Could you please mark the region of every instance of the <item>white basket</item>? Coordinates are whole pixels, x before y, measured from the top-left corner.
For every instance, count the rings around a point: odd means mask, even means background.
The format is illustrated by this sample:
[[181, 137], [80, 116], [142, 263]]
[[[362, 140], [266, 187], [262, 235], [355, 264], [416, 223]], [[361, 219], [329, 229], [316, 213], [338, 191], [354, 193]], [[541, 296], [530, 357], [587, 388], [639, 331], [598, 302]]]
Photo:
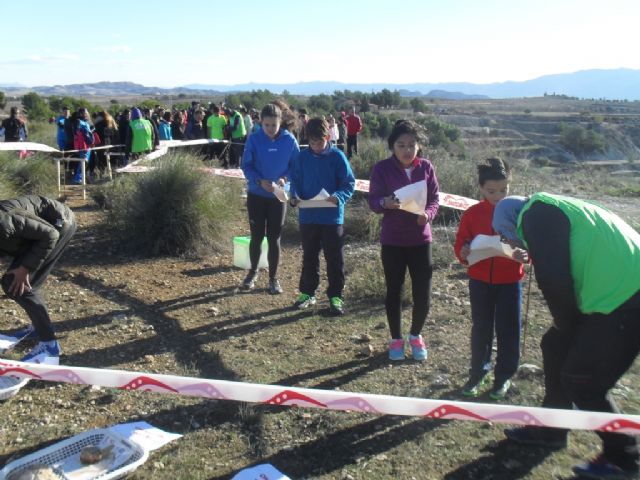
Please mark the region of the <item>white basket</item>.
[[0, 376], [0, 400], [6, 400], [16, 395], [20, 389], [28, 383], [29, 379], [27, 378], [15, 378], [7, 376]]
[[[17, 460], [10, 462], [0, 472], [0, 479], [5, 479], [9, 475], [34, 465], [43, 464], [48, 466], [63, 480], [90, 480], [95, 479], [108, 480], [121, 478], [129, 474], [148, 459], [148, 451], [136, 444], [107, 429], [97, 429], [85, 432], [55, 444]], [[113, 449], [108, 457], [93, 465], [83, 465], [80, 461], [80, 453], [84, 447], [91, 446], [102, 448], [108, 447], [113, 444]]]

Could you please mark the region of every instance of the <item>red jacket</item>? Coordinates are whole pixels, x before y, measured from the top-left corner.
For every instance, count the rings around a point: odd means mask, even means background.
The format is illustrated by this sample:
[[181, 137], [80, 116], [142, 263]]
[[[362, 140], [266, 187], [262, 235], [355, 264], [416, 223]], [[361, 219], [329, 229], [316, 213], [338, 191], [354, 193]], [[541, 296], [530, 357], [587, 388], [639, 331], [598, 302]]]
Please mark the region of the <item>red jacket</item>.
[[362, 130], [363, 126], [362, 122], [359, 116], [354, 114], [349, 114], [345, 120], [347, 128], [347, 135], [353, 136], [358, 134]]
[[[456, 236], [454, 248], [455, 254], [461, 263], [460, 250], [464, 245], [470, 243], [478, 234], [497, 235], [492, 226], [492, 218], [495, 206], [484, 200], [467, 209], [463, 215]], [[502, 257], [492, 257], [476, 263], [468, 268], [468, 274], [470, 278], [492, 284], [502, 284], [519, 282], [524, 276], [524, 268], [521, 263]]]

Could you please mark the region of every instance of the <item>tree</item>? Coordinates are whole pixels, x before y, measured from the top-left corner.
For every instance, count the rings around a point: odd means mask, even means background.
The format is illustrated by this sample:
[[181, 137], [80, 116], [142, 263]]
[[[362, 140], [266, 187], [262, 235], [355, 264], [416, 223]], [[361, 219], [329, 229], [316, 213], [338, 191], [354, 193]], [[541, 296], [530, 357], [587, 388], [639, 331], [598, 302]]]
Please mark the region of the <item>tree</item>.
[[583, 158], [592, 153], [605, 151], [606, 143], [604, 137], [593, 130], [588, 130], [579, 125], [569, 126], [565, 124], [560, 124], [560, 138], [559, 143], [566, 149], [572, 153], [578, 158]]
[[314, 95], [310, 97], [307, 104], [310, 109], [316, 112], [329, 112], [334, 110], [334, 104], [331, 96], [324, 94]]
[[424, 101], [419, 98], [412, 98], [409, 103], [414, 112], [419, 113], [417, 112], [423, 113], [427, 112], [428, 108], [424, 102]]
[[29, 120], [46, 120], [52, 116], [52, 112], [49, 106], [43, 97], [34, 92], [26, 94], [22, 97], [22, 104], [28, 116]]
[[0, 110], [4, 109], [6, 105], [6, 101], [4, 92], [0, 91]]

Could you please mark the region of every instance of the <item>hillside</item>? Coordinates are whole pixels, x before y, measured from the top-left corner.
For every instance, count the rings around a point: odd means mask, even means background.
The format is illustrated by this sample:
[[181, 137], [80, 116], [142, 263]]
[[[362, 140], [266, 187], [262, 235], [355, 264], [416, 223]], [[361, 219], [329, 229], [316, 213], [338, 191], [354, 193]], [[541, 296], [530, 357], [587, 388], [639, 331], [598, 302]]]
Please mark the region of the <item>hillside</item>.
[[130, 82], [104, 82], [81, 84], [25, 87], [10, 82], [0, 83], [0, 88], [10, 95], [21, 95], [30, 91], [46, 95], [93, 96], [162, 95], [205, 95], [265, 89], [275, 93], [289, 92], [294, 95], [307, 95], [330, 94], [337, 90], [357, 90], [365, 92], [378, 91], [385, 89], [400, 91], [403, 96], [421, 96], [450, 99], [539, 97], [548, 94], [566, 95], [579, 98], [640, 100], [640, 70], [624, 69], [590, 70], [544, 76], [526, 81], [512, 81], [483, 84], [475, 84], [466, 82], [424, 83], [399, 84], [395, 83], [350, 83], [331, 81], [302, 82], [287, 84], [253, 82], [231, 85], [196, 83], [170, 88], [150, 87]]
[[[471, 151], [482, 151], [509, 159], [526, 159], [539, 161], [543, 163], [580, 161], [584, 162], [617, 161], [620, 167], [636, 169], [638, 165], [629, 167], [629, 162], [640, 159], [640, 105], [629, 103], [578, 100], [552, 96], [513, 100], [467, 101], [436, 101], [429, 104], [431, 110], [441, 121], [455, 125], [461, 130], [463, 144]], [[561, 127], [579, 127], [585, 131], [594, 131], [604, 139], [605, 149], [578, 157], [561, 145]]]

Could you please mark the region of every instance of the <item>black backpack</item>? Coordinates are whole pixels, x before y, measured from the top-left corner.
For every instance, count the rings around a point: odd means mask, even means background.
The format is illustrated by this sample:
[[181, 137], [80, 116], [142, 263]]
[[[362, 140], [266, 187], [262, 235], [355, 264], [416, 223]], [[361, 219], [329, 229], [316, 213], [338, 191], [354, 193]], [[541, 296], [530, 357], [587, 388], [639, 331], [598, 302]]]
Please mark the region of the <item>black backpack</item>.
[[11, 117], [2, 122], [5, 129], [5, 141], [10, 142], [16, 142], [20, 141], [20, 130], [22, 126], [22, 122], [15, 117]]

